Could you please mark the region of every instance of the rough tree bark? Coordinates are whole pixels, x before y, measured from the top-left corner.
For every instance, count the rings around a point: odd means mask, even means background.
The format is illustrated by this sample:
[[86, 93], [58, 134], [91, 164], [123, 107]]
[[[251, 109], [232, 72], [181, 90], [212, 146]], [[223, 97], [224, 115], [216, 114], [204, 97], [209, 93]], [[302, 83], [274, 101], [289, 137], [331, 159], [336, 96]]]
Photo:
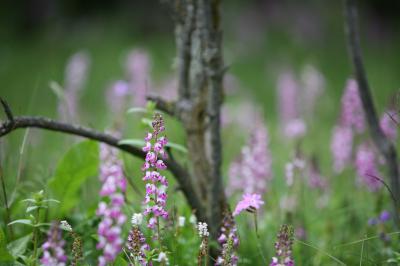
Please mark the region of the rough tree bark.
[[[156, 103], [157, 108], [178, 119], [185, 129], [188, 149], [191, 158], [188, 170], [172, 158], [166, 161], [169, 170], [177, 180], [190, 206], [194, 210], [199, 221], [207, 222], [213, 239], [217, 239], [222, 219], [222, 210], [227, 208], [226, 198], [222, 184], [221, 168], [222, 158], [222, 150], [220, 128], [220, 114], [223, 91], [223, 77], [225, 70], [223, 62], [222, 43], [222, 33], [220, 26], [219, 0], [172, 0], [168, 2], [172, 8], [176, 26], [175, 30], [177, 50], [178, 68], [178, 92], [179, 96], [177, 102], [167, 102], [159, 97], [148, 97]], [[6, 135], [19, 128], [35, 127], [80, 136], [108, 144], [138, 157], [144, 158], [144, 154], [140, 149], [125, 145], [118, 144], [120, 140], [110, 135], [88, 128], [59, 122], [48, 118], [38, 117], [14, 117], [8, 105], [2, 100], [3, 108], [7, 116], [8, 120], [0, 124], [0, 137]], [[217, 255], [213, 249], [212, 256]]]
[[170, 3], [174, 11], [176, 42], [177, 43], [179, 98], [176, 104], [177, 113], [186, 131], [189, 152], [191, 159], [192, 178], [198, 189], [197, 192], [204, 205], [211, 235], [215, 238], [217, 236], [222, 218], [222, 210], [226, 204], [226, 200], [223, 187], [221, 174], [222, 150], [220, 128], [220, 113], [222, 101], [224, 67], [222, 49], [222, 32], [220, 28], [220, 0], [175, 0]]
[[387, 138], [380, 128], [379, 122], [374, 105], [369, 86], [362, 58], [360, 44], [360, 38], [357, 29], [357, 8], [354, 0], [345, 0], [345, 15], [346, 19], [345, 28], [347, 36], [348, 48], [350, 58], [352, 62], [354, 72], [358, 85], [360, 95], [366, 119], [367, 120], [370, 134], [375, 145], [385, 159], [388, 169], [388, 174], [390, 181], [390, 186], [393, 193], [393, 203], [397, 221], [398, 224], [399, 220], [398, 214], [400, 210], [399, 202], [400, 198], [400, 190], [399, 169], [397, 155], [395, 147]]

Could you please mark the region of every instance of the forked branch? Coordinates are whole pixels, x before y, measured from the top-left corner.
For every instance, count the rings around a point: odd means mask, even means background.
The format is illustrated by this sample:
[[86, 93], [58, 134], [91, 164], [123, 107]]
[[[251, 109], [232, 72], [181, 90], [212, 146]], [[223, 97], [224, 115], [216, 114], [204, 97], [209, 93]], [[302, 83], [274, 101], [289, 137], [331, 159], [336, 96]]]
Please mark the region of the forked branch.
[[[120, 144], [121, 139], [117, 138], [110, 134], [105, 133], [89, 128], [57, 121], [46, 117], [24, 116], [20, 116], [14, 117], [8, 104], [1, 98], [1, 103], [8, 119], [0, 124], [0, 138], [20, 128], [38, 128], [62, 133], [79, 136], [99, 142], [104, 143], [133, 155], [142, 159], [145, 157], [145, 153], [139, 148], [129, 145]], [[190, 174], [181, 165], [171, 157], [165, 160], [168, 169], [175, 177], [190, 206], [197, 211], [197, 215], [204, 217], [202, 205], [194, 192], [194, 189], [190, 179], [186, 177]]]

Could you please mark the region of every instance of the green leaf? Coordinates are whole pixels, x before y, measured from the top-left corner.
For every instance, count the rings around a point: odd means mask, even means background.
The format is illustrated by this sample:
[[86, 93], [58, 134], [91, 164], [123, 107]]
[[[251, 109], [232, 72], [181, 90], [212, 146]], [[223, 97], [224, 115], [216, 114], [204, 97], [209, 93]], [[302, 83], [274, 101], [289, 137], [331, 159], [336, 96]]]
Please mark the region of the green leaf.
[[152, 122], [154, 122], [150, 119], [146, 118], [142, 118], [141, 121], [143, 125], [148, 126], [151, 128], [152, 128]]
[[64, 91], [61, 85], [55, 81], [50, 81], [49, 84], [50, 89], [52, 90], [59, 100], [60, 99], [64, 99]]
[[127, 261], [122, 258], [122, 255], [119, 255], [114, 262], [114, 265], [117, 266], [127, 266], [129, 265]]
[[2, 229], [0, 227], [0, 265], [13, 265], [14, 258], [9, 252], [7, 248], [6, 239], [5, 235]]
[[143, 147], [145, 145], [145, 141], [141, 139], [124, 139], [118, 142], [119, 145], [128, 145], [136, 147]]
[[37, 202], [33, 199], [29, 198], [27, 199], [21, 200], [21, 202], [28, 202], [35, 203]]
[[140, 107], [134, 107], [129, 109], [128, 109], [127, 113], [147, 113], [148, 111], [147, 109]]
[[15, 220], [9, 223], [8, 225], [18, 224], [22, 224], [26, 225], [33, 226], [32, 221], [28, 219], [18, 219], [20, 220]]
[[176, 143], [168, 142], [166, 146], [181, 152], [184, 153], [188, 153], [188, 152], [187, 148], [182, 145]]
[[27, 206], [26, 212], [28, 213], [40, 208], [47, 208], [47, 206], [29, 206], [28, 208]]
[[7, 247], [11, 254], [15, 257], [17, 257], [23, 254], [24, 254], [28, 244], [31, 240], [32, 238], [32, 234], [29, 234], [25, 236], [15, 240], [11, 242], [7, 245]]
[[84, 141], [75, 145], [68, 151], [57, 165], [54, 176], [49, 180], [48, 185], [54, 198], [58, 199], [61, 203], [57, 210], [56, 216], [61, 217], [68, 213], [79, 201], [79, 197], [78, 193], [82, 184], [90, 177], [97, 175], [98, 171], [99, 158], [98, 153], [98, 144], [92, 141]]

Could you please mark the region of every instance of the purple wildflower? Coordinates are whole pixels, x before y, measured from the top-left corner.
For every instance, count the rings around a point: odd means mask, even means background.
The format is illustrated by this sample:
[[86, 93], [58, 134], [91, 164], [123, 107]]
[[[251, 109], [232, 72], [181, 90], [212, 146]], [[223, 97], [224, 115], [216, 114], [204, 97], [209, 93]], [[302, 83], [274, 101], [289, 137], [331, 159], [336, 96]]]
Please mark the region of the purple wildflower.
[[382, 211], [379, 217], [379, 220], [382, 222], [386, 222], [391, 219], [391, 215], [390, 212], [389, 212], [385, 210], [383, 211]]
[[261, 199], [261, 195], [257, 194], [244, 194], [241, 201], [238, 202], [235, 209], [233, 213], [233, 216], [236, 216], [241, 212], [245, 210], [252, 212], [255, 210], [259, 209], [264, 203], [265, 202]]
[[166, 154], [164, 148], [168, 141], [166, 137], [160, 135], [165, 129], [164, 122], [160, 113], [155, 113], [153, 123], [152, 121], [153, 132], [146, 135], [143, 150], [147, 152], [145, 159], [145, 162], [142, 168], [145, 172], [143, 178], [146, 182], [146, 194], [144, 203], [146, 207], [143, 214], [150, 217], [148, 224], [148, 227], [154, 230], [158, 226], [159, 218], [168, 219], [169, 215], [165, 208], [166, 205], [167, 195], [166, 191], [168, 186], [168, 182], [165, 176], [160, 174], [158, 170], [165, 170], [166, 166], [162, 159]]
[[294, 261], [292, 257], [292, 256], [293, 234], [294, 236], [293, 228], [287, 225], [282, 225], [277, 236], [277, 241], [275, 244], [276, 256], [272, 258], [272, 260], [270, 264], [270, 266], [294, 266]]
[[397, 131], [398, 125], [395, 123], [399, 121], [398, 118], [397, 112], [393, 110], [389, 110], [383, 114], [380, 120], [380, 126], [383, 132], [386, 136], [389, 139], [393, 141], [396, 139], [397, 135]]
[[382, 184], [375, 177], [379, 176], [379, 174], [376, 161], [376, 157], [375, 152], [369, 143], [364, 142], [360, 145], [357, 150], [356, 154], [355, 165], [359, 179], [360, 183], [364, 184], [372, 191], [376, 191], [380, 188]]
[[58, 108], [60, 119], [64, 121], [75, 122], [78, 120], [78, 116], [79, 112], [78, 108], [79, 94], [83, 88], [85, 84], [90, 64], [90, 59], [88, 55], [84, 52], [78, 52], [71, 56], [67, 64], [65, 72], [64, 91], [64, 97], [60, 100]]
[[358, 133], [364, 132], [365, 127], [365, 122], [364, 113], [361, 100], [359, 94], [357, 82], [353, 79], [348, 79], [345, 90], [341, 100], [342, 107], [341, 114], [341, 125], [347, 127], [354, 129]]
[[41, 264], [45, 266], [65, 266], [67, 261], [67, 257], [64, 250], [65, 242], [62, 237], [62, 232], [59, 226], [59, 222], [53, 222], [47, 235], [48, 237], [46, 241], [42, 246], [43, 250], [43, 254], [40, 260]]
[[272, 177], [272, 173], [271, 166], [272, 162], [271, 155], [269, 151], [268, 143], [269, 141], [267, 127], [259, 120], [252, 132], [247, 145], [242, 148], [241, 155], [231, 165], [229, 170], [230, 176], [230, 181], [227, 189], [229, 194], [231, 194], [235, 191], [244, 190], [244, 193], [251, 193], [264, 194], [267, 188], [267, 183]]
[[100, 144], [100, 157], [102, 163], [100, 167], [100, 178], [102, 185], [99, 195], [109, 200], [107, 201], [101, 201], [98, 206], [96, 213], [102, 219], [98, 226], [98, 231], [99, 241], [96, 248], [103, 250], [103, 255], [99, 257], [99, 265], [106, 265], [111, 262], [113, 262], [122, 249], [123, 241], [121, 237], [121, 227], [126, 220], [126, 217], [121, 210], [125, 200], [123, 194], [126, 189], [126, 180], [123, 173], [122, 162], [117, 157], [116, 151], [112, 149], [104, 144]]
[[352, 155], [353, 137], [353, 131], [348, 127], [338, 125], [334, 129], [332, 138], [331, 143], [331, 151], [333, 156], [334, 162], [333, 167], [335, 172], [338, 173], [342, 172], [345, 167], [351, 160]]
[[229, 210], [224, 210], [224, 217], [221, 228], [221, 233], [217, 239], [220, 245], [222, 245], [222, 254], [217, 259], [216, 265], [230, 265], [234, 266], [237, 265], [238, 257], [235, 252], [239, 245], [239, 238], [237, 232], [237, 228], [235, 222], [231, 213]]
[[149, 87], [150, 77], [150, 61], [149, 56], [147, 52], [143, 50], [135, 49], [128, 54], [126, 65], [126, 69], [129, 79], [129, 84], [130, 90], [133, 96], [133, 102], [134, 106], [139, 106], [143, 107], [146, 103], [146, 99], [147, 89]]
[[151, 266], [152, 264], [151, 262], [147, 262], [146, 258], [145, 251], [150, 250], [150, 246], [146, 243], [146, 239], [139, 227], [142, 222], [142, 214], [138, 213], [135, 213], [132, 217], [132, 228], [129, 233], [126, 246], [130, 253], [130, 257], [135, 261], [137, 261], [140, 265], [147, 266]]

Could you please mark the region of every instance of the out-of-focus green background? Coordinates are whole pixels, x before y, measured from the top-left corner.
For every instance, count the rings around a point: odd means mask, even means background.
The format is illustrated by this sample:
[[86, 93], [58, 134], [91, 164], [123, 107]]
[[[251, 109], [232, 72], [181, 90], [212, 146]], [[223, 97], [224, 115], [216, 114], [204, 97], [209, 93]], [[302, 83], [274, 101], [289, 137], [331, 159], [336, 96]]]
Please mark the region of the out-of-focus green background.
[[[10, 104], [15, 115], [38, 115], [57, 118], [57, 98], [48, 85], [50, 81], [63, 82], [66, 62], [73, 53], [83, 50], [90, 54], [91, 64], [87, 84], [82, 92], [80, 122], [85, 125], [102, 130], [110, 125], [113, 115], [106, 106], [105, 91], [113, 81], [125, 78], [123, 66], [125, 57], [131, 49], [138, 48], [147, 50], [151, 57], [151, 72], [152, 84], [156, 84], [175, 74], [174, 65], [175, 49], [173, 24], [168, 8], [159, 1], [72, 1], [31, 0], [27, 1], [5, 1], [0, 9], [0, 96]], [[270, 143], [273, 159], [274, 184], [281, 185], [285, 162], [291, 157], [295, 144], [282, 141], [278, 125], [276, 84], [280, 70], [286, 67], [292, 68], [297, 76], [307, 63], [314, 65], [325, 77], [326, 89], [317, 104], [316, 111], [308, 123], [308, 133], [303, 142], [303, 148], [319, 157], [326, 176], [331, 172], [330, 137], [339, 113], [340, 100], [346, 80], [351, 76], [344, 35], [342, 1], [232, 1], [223, 1], [222, 14], [223, 18], [225, 63], [229, 66], [229, 72], [238, 79], [240, 94], [255, 102], [262, 108], [271, 138]], [[391, 104], [400, 86], [400, 4], [395, 1], [371, 1], [360, 2], [360, 16], [361, 40], [367, 72], [377, 110], [381, 113]], [[22, 156], [20, 148], [23, 142], [24, 130], [12, 133], [0, 141], [1, 162], [7, 181], [7, 190], [14, 191], [17, 172], [22, 171], [21, 179], [25, 185], [17, 189], [21, 195], [40, 189], [53, 174], [56, 164], [74, 141], [73, 137], [31, 129]], [[237, 156], [248, 135], [229, 127], [224, 129], [224, 172], [226, 176], [229, 163]], [[139, 121], [135, 115], [126, 115], [126, 137], [142, 137], [143, 133], [137, 125]], [[346, 209], [335, 213], [307, 213], [315, 218], [314, 225], [318, 228], [318, 215], [322, 219], [335, 219], [340, 215], [344, 227], [348, 222]], [[169, 119], [170, 137], [173, 141], [184, 144], [178, 124]], [[87, 186], [92, 193], [85, 194], [91, 204], [95, 204], [96, 199], [90, 200], [94, 196], [99, 185], [91, 183]], [[331, 236], [331, 240], [345, 240], [347, 232], [342, 231], [342, 235]], [[226, 97], [227, 103], [239, 102], [243, 97]], [[270, 230], [265, 237], [271, 244], [275, 236]], [[354, 194], [355, 199], [369, 201], [364, 194]], [[361, 212], [372, 209], [364, 205], [359, 211], [366, 220], [368, 215]], [[242, 247], [247, 253], [256, 248], [253, 244]], [[134, 176], [139, 174], [133, 166], [128, 168]], [[331, 225], [331, 234], [339, 234], [335, 229], [335, 225]], [[318, 235], [309, 238], [318, 244]], [[340, 184], [345, 187], [346, 181], [337, 185], [341, 194]], [[266, 213], [270, 204], [267, 199]], [[330, 246], [327, 240], [323, 247]], [[354, 199], [345, 195], [350, 202]], [[346, 173], [339, 178], [346, 179]], [[275, 218], [269, 215], [269, 222]]]

